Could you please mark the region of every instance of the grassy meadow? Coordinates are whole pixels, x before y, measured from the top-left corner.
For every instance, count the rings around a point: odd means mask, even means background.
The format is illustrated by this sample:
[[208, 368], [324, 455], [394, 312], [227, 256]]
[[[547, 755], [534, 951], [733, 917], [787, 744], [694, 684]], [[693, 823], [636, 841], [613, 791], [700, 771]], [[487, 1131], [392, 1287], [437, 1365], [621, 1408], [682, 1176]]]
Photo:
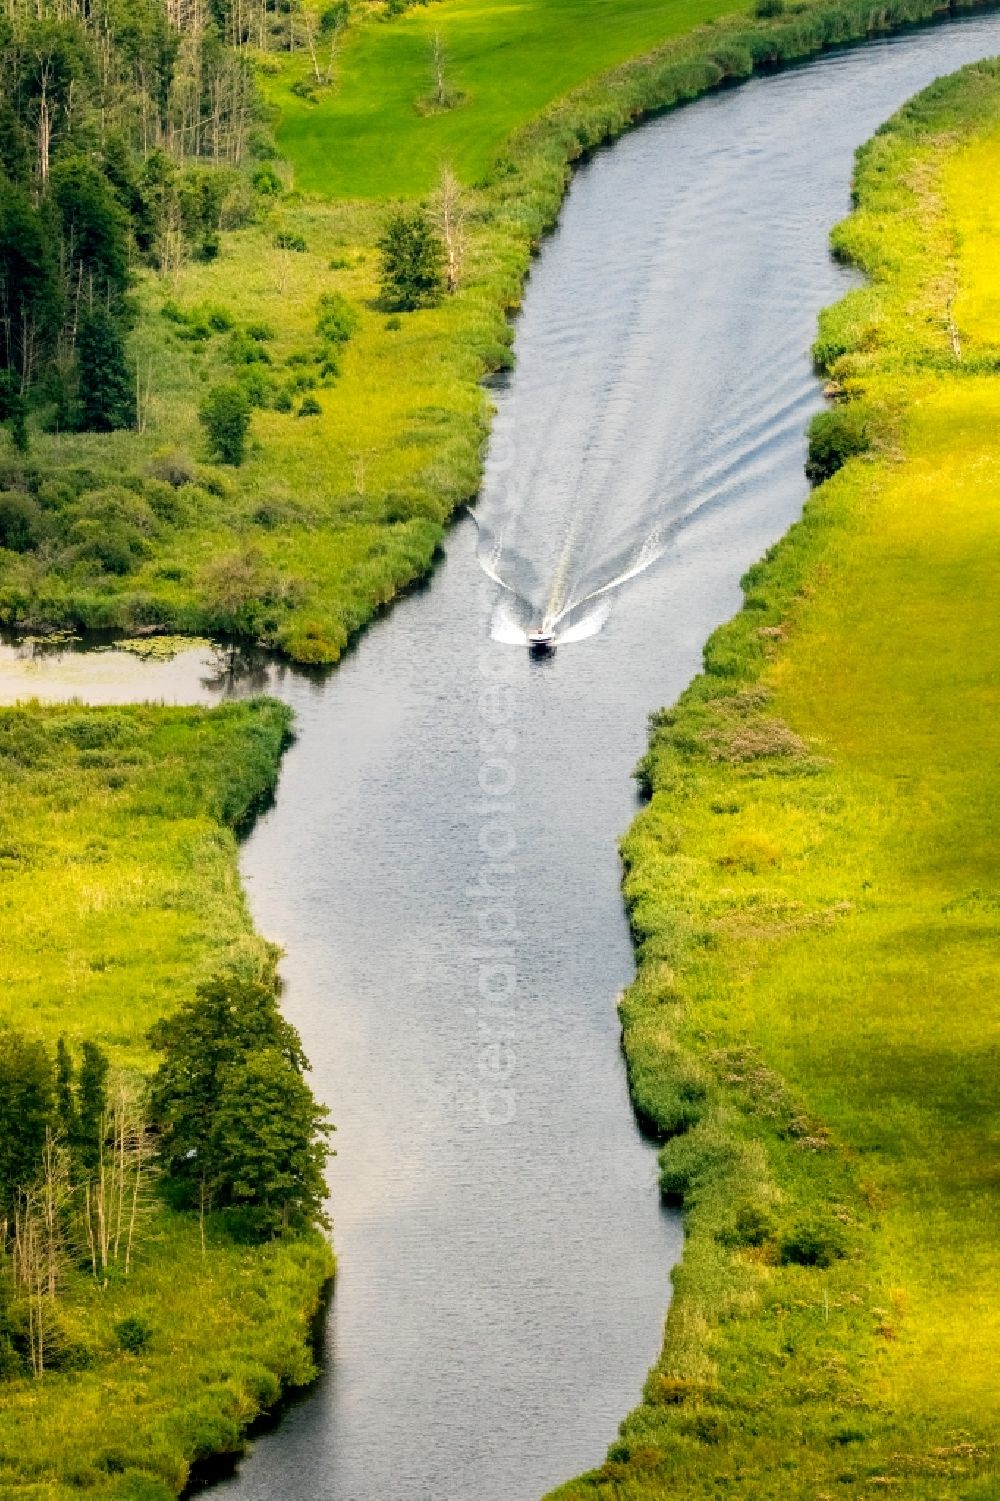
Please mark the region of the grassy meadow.
[[[567, 72], [526, 65], [515, 27], [498, 63], [482, 62], [506, 101], [487, 111], [483, 84], [481, 139], [463, 164], [466, 255], [461, 286], [437, 306], [392, 317], [379, 307], [379, 239], [388, 206], [384, 199], [347, 198], [377, 169], [404, 171], [391, 190], [418, 196], [434, 184], [438, 149], [417, 144], [437, 121], [400, 104], [390, 122], [381, 120], [387, 75], [403, 77], [393, 52], [412, 33], [423, 48], [436, 19], [466, 17], [469, 48], [495, 46], [510, 17], [503, 9], [484, 17], [450, 0], [392, 21], [365, 20], [343, 43], [344, 78], [312, 103], [287, 91], [306, 66], [300, 56], [262, 59], [264, 86], [280, 107], [277, 130], [299, 185], [273, 199], [258, 222], [223, 234], [217, 260], [189, 261], [165, 277], [142, 273], [137, 291], [141, 317], [131, 340], [143, 396], [143, 430], [107, 434], [34, 434], [29, 461], [0, 455], [0, 489], [33, 489], [44, 508], [67, 478], [101, 494], [125, 483], [142, 497], [123, 503], [143, 532], [121, 572], [87, 559], [66, 563], [43, 551], [0, 552], [0, 622], [35, 631], [51, 625], [125, 630], [152, 628], [256, 639], [302, 662], [333, 663], [372, 615], [430, 568], [451, 516], [477, 489], [489, 413], [482, 377], [510, 362], [510, 314], [517, 308], [531, 255], [558, 212], [573, 160], [655, 110], [675, 105], [723, 82], [842, 41], [936, 14], [935, 0], [818, 0], [765, 21], [737, 13], [707, 25], [699, 4], [638, 8], [627, 21], [617, 0], [614, 28], [601, 28], [594, 4], [523, 6], [518, 23], [543, 33], [537, 57], [565, 53]], [[248, 374], [262, 386], [246, 461], [237, 469], [210, 463], [197, 410], [208, 388]], [[372, 57], [364, 82], [373, 106], [368, 166], [344, 137], [327, 143], [319, 126], [343, 137], [339, 114], [363, 82], [349, 83], [350, 59]], [[333, 370], [324, 371], [316, 331], [320, 295], [346, 296], [358, 321]], [[660, 36], [675, 38], [553, 99], [577, 78]], [[479, 107], [471, 85], [467, 100], [444, 112], [458, 140]], [[340, 183], [337, 163], [357, 158], [357, 176]], [[565, 45], [567, 28], [577, 34], [578, 53]], [[407, 147], [387, 148], [393, 130]], [[320, 411], [301, 412], [308, 395]]]
[[621, 1009], [635, 1103], [660, 1139], [663, 1193], [685, 1206], [687, 1237], [661, 1359], [603, 1468], [558, 1490], [560, 1501], [738, 1496], [743, 1501], [892, 1496], [918, 1501], [986, 1501], [1000, 1494], [1000, 1323], [995, 1296], [1000, 1267], [996, 1158], [1000, 1026], [995, 1001], [998, 924], [995, 726], [1000, 444], [1000, 64], [971, 67], [919, 95], [858, 156], [855, 212], [835, 233], [836, 248], [871, 278], [823, 317], [817, 351], [843, 411], [865, 414], [869, 444], [814, 493], [802, 520], [745, 579], [745, 610], [708, 642], [704, 671], [673, 710], [654, 716], [650, 750], [639, 772], [652, 797], [625, 840], [626, 893], [639, 950], [640, 972]]
[[[320, 91], [311, 101], [291, 91], [294, 83], [309, 79], [309, 58], [293, 56], [262, 76], [265, 96], [279, 111], [278, 145], [292, 167], [297, 189], [330, 198], [410, 197], [432, 191], [444, 162], [469, 186], [487, 176], [506, 138], [560, 97], [594, 75], [718, 17], [750, 9], [731, 0], [532, 0], [442, 0], [431, 5], [415, 5], [398, 18], [369, 18], [348, 37], [337, 59], [337, 88]], [[444, 48], [446, 82], [458, 100], [450, 109], [421, 109], [433, 94], [432, 45], [438, 35]]]
[[[207, 711], [145, 706], [107, 709], [31, 704], [0, 710], [0, 965], [5, 1024], [52, 1044], [63, 1034], [74, 1050], [85, 1038], [100, 1040], [116, 1069], [145, 1072], [152, 1062], [145, 1038], [150, 1024], [226, 965], [257, 973], [273, 964], [273, 953], [253, 932], [238, 879], [235, 832], [272, 789], [289, 728], [288, 710], [262, 699]], [[206, 1217], [204, 1245], [197, 1215], [173, 1211], [153, 1190], [145, 1199], [131, 1274], [100, 1286], [83, 1263], [67, 1265], [58, 1302], [60, 1326], [55, 1367], [42, 1379], [6, 1377], [0, 1385], [0, 1496], [53, 1501], [78, 1494], [160, 1501], [181, 1492], [193, 1459], [238, 1446], [245, 1426], [287, 1388], [312, 1378], [310, 1326], [332, 1266], [328, 1245], [318, 1234], [258, 1245], [239, 1244], [218, 1215]], [[124, 1318], [142, 1319], [151, 1331], [147, 1348], [135, 1354], [121, 1347], [116, 1328]]]
[[[565, 1487], [563, 1497], [901, 1495], [986, 1501], [993, 1479], [997, 1328], [987, 1303], [997, 1268], [982, 1172], [992, 1054], [978, 1005], [989, 916], [984, 648], [988, 602], [989, 488], [996, 452], [1000, 301], [994, 282], [998, 205], [982, 200], [1000, 154], [996, 75], [979, 69], [963, 92], [947, 84], [881, 136], [861, 166], [861, 207], [840, 242], [876, 279], [823, 320], [823, 359], [881, 445], [823, 486], [802, 524], [749, 582], [748, 611], [710, 643], [707, 674], [658, 726], [645, 772], [657, 795], [627, 840], [628, 895], [643, 965], [622, 1010], [636, 1105], [665, 1138], [664, 1191], [687, 1204], [689, 1235], [661, 1364], [603, 1471]], [[286, 186], [255, 223], [223, 233], [218, 258], [136, 280], [141, 432], [33, 435], [30, 458], [0, 452], [0, 488], [56, 505], [54, 485], [129, 491], [145, 532], [133, 566], [118, 572], [37, 552], [0, 551], [0, 621], [35, 630], [48, 625], [244, 636], [305, 662], [333, 663], [373, 614], [429, 569], [455, 508], [475, 493], [490, 410], [481, 379], [509, 362], [510, 327], [533, 251], [556, 217], [574, 159], [643, 118], [755, 70], [936, 13], [934, 0], [815, 0], [764, 21], [709, 0], [440, 2], [389, 21], [367, 14], [343, 40], [336, 88], [302, 98], [303, 56], [260, 59]], [[121, 1069], [148, 1070], [147, 1026], [226, 962], [259, 969], [274, 957], [252, 930], [239, 886], [234, 832], [272, 787], [289, 722], [278, 705], [256, 702], [212, 711], [27, 706], [0, 711], [0, 973], [6, 1022], [44, 1040], [97, 1038]], [[319, 1236], [245, 1247], [210, 1215], [206, 1226], [151, 1201], [132, 1277], [101, 1290], [81, 1272], [63, 1298], [66, 1359], [44, 1379], [0, 1386], [0, 1496], [57, 1501], [76, 1494], [158, 1501], [181, 1490], [193, 1458], [234, 1447], [255, 1413], [313, 1372], [306, 1335], [331, 1258]], [[390, 198], [427, 196], [446, 160], [463, 180], [467, 246], [462, 286], [437, 306], [391, 317], [378, 304], [378, 242]], [[211, 464], [196, 413], [204, 392], [252, 367], [263, 383], [244, 465]], [[319, 298], [346, 296], [358, 325], [327, 373], [316, 350]], [[441, 32], [454, 107], [426, 112], [433, 34]], [[141, 1354], [121, 1349], [115, 1326], [137, 1313], [153, 1330]]]

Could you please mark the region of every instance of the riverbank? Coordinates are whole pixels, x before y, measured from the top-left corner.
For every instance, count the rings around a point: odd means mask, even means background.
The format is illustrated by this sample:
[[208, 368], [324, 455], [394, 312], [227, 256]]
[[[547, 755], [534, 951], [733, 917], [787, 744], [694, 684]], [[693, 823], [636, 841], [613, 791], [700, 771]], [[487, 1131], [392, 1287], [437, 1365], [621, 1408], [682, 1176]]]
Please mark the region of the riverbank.
[[[53, 479], [103, 499], [126, 475], [141, 499], [135, 555], [111, 569], [77, 559], [55, 565], [44, 549], [2, 553], [0, 621], [30, 629], [47, 625], [226, 633], [270, 644], [299, 662], [334, 663], [352, 638], [381, 609], [430, 569], [455, 509], [477, 492], [489, 412], [482, 378], [509, 363], [510, 315], [517, 309], [532, 255], [555, 222], [574, 161], [655, 111], [824, 48], [944, 14], [937, 0], [824, 0], [760, 20], [741, 13], [705, 22], [705, 7], [684, 9], [683, 34], [553, 101], [526, 125], [514, 90], [509, 113], [492, 109], [472, 90], [460, 107], [429, 120], [400, 95], [378, 95], [378, 81], [395, 68], [396, 48], [430, 24], [426, 17], [367, 24], [345, 43], [343, 88], [312, 101], [290, 92], [307, 78], [306, 54], [293, 54], [288, 62], [262, 58], [270, 98], [290, 122], [277, 130], [294, 174], [316, 195], [308, 198], [295, 187], [275, 199], [260, 222], [223, 234], [217, 260], [187, 262], [167, 278], [145, 277], [139, 290], [141, 319], [132, 339], [144, 383], [143, 432], [36, 435], [31, 463], [5, 462], [4, 488], [37, 493], [49, 507]], [[453, 134], [469, 127], [478, 155], [466, 168], [493, 162], [477, 182], [461, 186], [465, 243], [462, 284], [438, 306], [389, 317], [379, 305], [377, 243], [390, 205], [386, 199], [342, 199], [365, 188], [338, 176], [340, 157], [316, 152], [361, 86], [351, 58], [364, 57], [366, 88], [393, 114], [387, 126], [413, 145], [407, 196], [426, 193], [429, 153], [442, 160]], [[255, 373], [257, 401], [246, 462], [238, 469], [208, 464], [197, 409], [211, 386]], [[356, 326], [326, 374], [316, 334], [320, 296], [338, 292], [350, 303]], [[526, 71], [514, 48], [498, 64], [500, 82]], [[498, 45], [503, 11], [484, 24], [484, 56]], [[634, 40], [641, 46], [661, 22], [646, 12]], [[434, 21], [445, 29], [460, 0], [434, 7]], [[444, 128], [440, 158], [424, 138]], [[677, 33], [677, 15], [662, 16], [663, 35]], [[589, 51], [576, 60], [585, 71], [600, 63]], [[557, 39], [567, 17], [546, 21]]]
[[[50, 1048], [63, 1036], [75, 1057], [87, 1042], [98, 1042], [110, 1057], [113, 1090], [149, 1073], [153, 1059], [147, 1038], [150, 1025], [223, 969], [250, 975], [269, 973], [276, 955], [252, 929], [238, 877], [236, 834], [272, 790], [290, 727], [290, 712], [270, 700], [254, 700], [209, 711], [131, 706], [105, 709], [32, 704], [0, 710], [0, 983], [4, 996], [4, 1028]], [[181, 1493], [192, 1462], [212, 1453], [237, 1450], [247, 1426], [287, 1390], [313, 1379], [312, 1321], [333, 1268], [326, 1239], [314, 1231], [256, 1244], [241, 1240], [223, 1213], [198, 1214], [172, 1207], [151, 1178], [140, 1194], [130, 1269], [114, 1261], [102, 1278], [92, 1273], [87, 1247], [60, 1240], [55, 1289], [46, 1299], [45, 1375], [26, 1372], [25, 1296], [3, 1280], [0, 1314], [0, 1491], [5, 1497], [60, 1498], [81, 1493], [155, 1501]]]
[[813, 426], [812, 456], [821, 473], [848, 459], [813, 495], [801, 521], [745, 579], [746, 608], [708, 642], [704, 671], [673, 709], [657, 715], [640, 776], [652, 799], [624, 841], [625, 889], [639, 955], [639, 974], [621, 1009], [635, 1108], [662, 1139], [662, 1192], [685, 1207], [686, 1241], [661, 1357], [605, 1466], [556, 1492], [562, 1500], [719, 1496], [813, 1498], [853, 1486], [852, 1495], [983, 1499], [996, 1494], [999, 1330], [992, 1294], [1000, 1273], [991, 1144], [996, 1127], [995, 902], [995, 776], [988, 750], [994, 704], [995, 576], [999, 537], [995, 482], [1000, 426], [1000, 348], [994, 274], [1000, 233], [1000, 67], [982, 63], [933, 86], [909, 105], [858, 155], [855, 214], [835, 231], [834, 246], [871, 278], [823, 317], [816, 352], [839, 402]]

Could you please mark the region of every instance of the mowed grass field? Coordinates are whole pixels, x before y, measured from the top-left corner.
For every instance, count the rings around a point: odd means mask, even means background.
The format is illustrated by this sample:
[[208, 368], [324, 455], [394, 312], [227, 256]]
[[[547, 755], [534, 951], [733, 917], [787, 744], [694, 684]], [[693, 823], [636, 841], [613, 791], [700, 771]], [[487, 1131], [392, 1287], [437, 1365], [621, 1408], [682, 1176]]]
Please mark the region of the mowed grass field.
[[[107, 1050], [114, 1070], [148, 1071], [153, 1060], [145, 1038], [151, 1022], [191, 996], [197, 984], [231, 965], [259, 973], [274, 957], [251, 927], [238, 877], [234, 831], [273, 786], [290, 722], [286, 708], [258, 700], [209, 711], [144, 707], [93, 709], [79, 705], [0, 708], [0, 977], [4, 1024], [49, 1044], [64, 1035], [75, 1055], [88, 1038]], [[59, 1501], [78, 1495], [164, 1501], [182, 1491], [194, 1459], [238, 1447], [244, 1428], [286, 1388], [312, 1378], [311, 1323], [332, 1268], [330, 1248], [318, 1233], [261, 1245], [238, 1244], [211, 1214], [202, 1239], [197, 1215], [171, 1210], [152, 1187], [141, 1211], [131, 1275], [114, 1272], [104, 1288], [90, 1274], [85, 1253], [66, 1259], [56, 1309], [59, 1331], [44, 1380], [6, 1375], [0, 1386], [0, 1496], [26, 1501]], [[131, 1355], [120, 1346], [115, 1327], [123, 1318], [141, 1318], [150, 1329], [149, 1348]]]
[[623, 1007], [626, 1048], [639, 1109], [669, 1140], [662, 1154], [663, 1187], [686, 1204], [688, 1237], [661, 1361], [603, 1470], [561, 1489], [560, 1500], [730, 1496], [746, 1501], [895, 1496], [930, 1501], [991, 1501], [1000, 1494], [1000, 1170], [1000, 1011], [996, 989], [1000, 911], [996, 749], [1000, 550], [1000, 65], [982, 64], [931, 88], [861, 154], [857, 214], [837, 231], [837, 244], [874, 277], [824, 318], [820, 339], [834, 388], [869, 407], [876, 444], [820, 487], [801, 522], [746, 579], [747, 609], [708, 643], [705, 674], [656, 725], [644, 773], [654, 795], [625, 842], [627, 896], [640, 945], [640, 974]]
[[[485, 175], [508, 135], [589, 77], [717, 17], [751, 9], [732, 0], [489, 0], [435, 0], [433, 4], [415, 5], [399, 19], [369, 19], [348, 36], [337, 58], [337, 88], [322, 91], [313, 104], [290, 92], [292, 83], [309, 75], [308, 57], [296, 57], [262, 81], [266, 96], [281, 112], [276, 138], [293, 168], [296, 188], [329, 198], [417, 197], [432, 189], [445, 162], [470, 186]], [[433, 92], [431, 51], [435, 35], [440, 37], [445, 56], [445, 77], [460, 101], [452, 108], [426, 113], [420, 109]]]

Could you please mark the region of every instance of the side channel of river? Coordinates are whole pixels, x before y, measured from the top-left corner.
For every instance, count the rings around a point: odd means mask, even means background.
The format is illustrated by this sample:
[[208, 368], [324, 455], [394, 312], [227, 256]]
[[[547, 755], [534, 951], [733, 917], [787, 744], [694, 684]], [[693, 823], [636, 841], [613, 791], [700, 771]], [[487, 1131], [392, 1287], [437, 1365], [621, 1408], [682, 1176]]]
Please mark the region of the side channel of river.
[[842, 53], [704, 100], [648, 125], [595, 158], [576, 177], [560, 223], [533, 271], [517, 338], [517, 370], [499, 402], [482, 506], [492, 523], [529, 515], [521, 539], [564, 528], [579, 485], [587, 489], [590, 577], [622, 537], [669, 524], [672, 540], [662, 558], [622, 590], [601, 633], [539, 664], [489, 638], [497, 591], [478, 568], [473, 523], [458, 524], [432, 582], [375, 625], [337, 671], [324, 679], [270, 664], [219, 671], [191, 652], [167, 667], [146, 667], [116, 653], [24, 664], [0, 649], [0, 696], [75, 692], [95, 700], [149, 696], [188, 701], [265, 688], [293, 704], [299, 721], [275, 803], [244, 847], [243, 870], [258, 927], [286, 947], [287, 1005], [339, 1127], [331, 1179], [340, 1269], [321, 1379], [219, 1488], [235, 1501], [532, 1501], [561, 1479], [600, 1461], [657, 1350], [681, 1228], [658, 1208], [654, 1158], [630, 1114], [613, 1003], [633, 970], [619, 892], [616, 841], [634, 812], [630, 773], [644, 746], [647, 711], [674, 699], [697, 670], [706, 635], [739, 606], [738, 576], [795, 518], [805, 498], [803, 429], [821, 397], [807, 358], [817, 312], [848, 284], [827, 253], [828, 228], [846, 211], [853, 150], [910, 95], [939, 75], [1000, 48], [1000, 17], [984, 14]]

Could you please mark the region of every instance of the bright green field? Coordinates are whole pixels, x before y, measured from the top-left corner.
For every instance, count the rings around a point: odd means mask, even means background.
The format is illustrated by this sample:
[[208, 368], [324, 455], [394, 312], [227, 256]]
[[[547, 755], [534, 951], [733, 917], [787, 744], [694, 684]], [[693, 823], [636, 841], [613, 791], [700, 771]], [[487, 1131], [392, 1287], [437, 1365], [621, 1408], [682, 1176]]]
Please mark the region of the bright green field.
[[[560, 1500], [659, 1501], [728, 1496], [746, 1501], [892, 1496], [918, 1501], [993, 1501], [1000, 1493], [1000, 1174], [1000, 1059], [996, 641], [1000, 635], [1000, 353], [996, 271], [1000, 242], [1000, 65], [980, 64], [920, 95], [860, 157], [857, 211], [836, 239], [874, 278], [823, 318], [822, 340], [833, 384], [883, 413], [881, 448], [849, 463], [812, 498], [803, 520], [746, 580], [747, 609], [708, 643], [705, 674], [657, 724], [644, 771], [655, 793], [625, 841], [626, 891], [640, 947], [640, 974], [623, 1007], [626, 1047], [638, 1107], [670, 1140], [662, 1153], [663, 1186], [686, 1203], [687, 1238], [660, 1362], [603, 1470], [561, 1489]], [[825, 1251], [802, 1255], [804, 1227]]]
[[[298, 58], [275, 77], [262, 79], [269, 99], [280, 109], [278, 144], [294, 168], [296, 187], [328, 197], [410, 197], [429, 191], [445, 161], [470, 185], [486, 173], [506, 137], [553, 101], [596, 73], [714, 18], [750, 8], [727, 0], [537, 0], [441, 0], [414, 8], [393, 22], [371, 21], [359, 28], [342, 49], [337, 89], [325, 91], [313, 105], [289, 92], [289, 85], [309, 72], [307, 62]], [[446, 49], [448, 85], [465, 97], [455, 108], [422, 116], [416, 106], [431, 93], [431, 41], [438, 32]]]
[[[251, 927], [238, 878], [234, 829], [272, 788], [289, 724], [288, 710], [266, 700], [206, 710], [24, 706], [0, 712], [0, 1022], [47, 1041], [98, 1039], [116, 1066], [149, 1067], [148, 1026], [224, 965], [265, 968], [274, 958]], [[170, 1211], [153, 1193], [141, 1215], [132, 1274], [102, 1290], [84, 1267], [71, 1262], [57, 1303], [63, 1367], [44, 1376], [0, 1382], [0, 1496], [25, 1501], [59, 1501], [78, 1495], [164, 1501], [183, 1489], [192, 1459], [238, 1446], [244, 1427], [288, 1386], [311, 1380], [310, 1322], [331, 1269], [330, 1248], [318, 1234], [257, 1246], [237, 1245], [210, 1215], [203, 1250], [196, 1216]], [[153, 1339], [141, 1356], [122, 1353], [114, 1334], [115, 1322], [136, 1315], [150, 1323]]]
[[[379, 236], [388, 209], [385, 199], [347, 200], [288, 194], [272, 203], [261, 222], [223, 235], [217, 260], [189, 263], [166, 279], [144, 275], [136, 297], [142, 313], [131, 344], [146, 391], [143, 432], [51, 436], [35, 432], [28, 466], [6, 454], [0, 462], [0, 488], [43, 490], [62, 483], [70, 470], [91, 477], [84, 488], [97, 494], [127, 477], [147, 495], [141, 555], [121, 574], [95, 559], [47, 550], [0, 552], [0, 622], [36, 632], [52, 625], [125, 631], [154, 626], [172, 632], [249, 637], [305, 663], [333, 663], [373, 615], [430, 568], [451, 516], [478, 488], [488, 411], [482, 378], [509, 363], [510, 324], [534, 250], [556, 219], [573, 161], [654, 110], [675, 106], [763, 63], [797, 59], [875, 29], [929, 18], [936, 0], [814, 0], [768, 21], [737, 14], [686, 33], [571, 90], [504, 139], [503, 159], [484, 185], [466, 190], [467, 251], [461, 288], [438, 306], [388, 319], [378, 306]], [[206, 388], [246, 373], [227, 359], [228, 331], [193, 341], [161, 311], [170, 300], [186, 314], [201, 306], [223, 311], [243, 334], [250, 323], [267, 324], [273, 336], [263, 343], [270, 394], [254, 414], [246, 462], [238, 469], [211, 466], [196, 412]], [[341, 357], [340, 374], [315, 386], [319, 414], [303, 418], [274, 404], [300, 376], [320, 381], [316, 332], [318, 298], [334, 290], [353, 302], [359, 325]], [[394, 37], [424, 25], [440, 6], [390, 24], [370, 21], [352, 46], [394, 47]], [[171, 498], [156, 475], [165, 453], [191, 477]], [[421, 139], [426, 120], [413, 111], [396, 121], [406, 141]], [[287, 109], [312, 119], [328, 108], [287, 96]], [[519, 50], [507, 82], [532, 73]], [[305, 242], [302, 250], [279, 249], [276, 238], [291, 234]], [[410, 159], [378, 145], [378, 163]], [[513, 120], [497, 121], [490, 152]]]

